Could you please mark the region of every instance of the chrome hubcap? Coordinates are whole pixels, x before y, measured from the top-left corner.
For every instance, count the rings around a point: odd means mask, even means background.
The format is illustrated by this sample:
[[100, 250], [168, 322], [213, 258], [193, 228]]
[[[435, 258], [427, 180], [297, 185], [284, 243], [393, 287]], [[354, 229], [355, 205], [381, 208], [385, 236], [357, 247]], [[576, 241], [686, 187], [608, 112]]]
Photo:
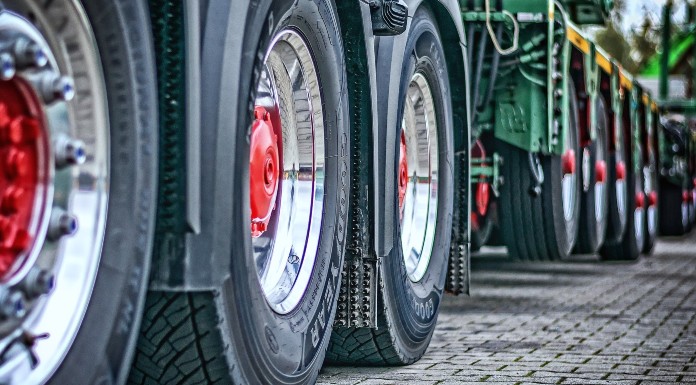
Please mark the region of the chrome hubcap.
[[402, 129], [405, 146], [401, 146], [400, 155], [405, 157], [407, 174], [404, 197], [400, 204], [401, 246], [407, 273], [413, 282], [418, 282], [423, 278], [427, 270], [433, 249], [437, 218], [438, 200], [438, 150], [437, 125], [434, 100], [426, 78], [417, 72], [411, 79], [406, 96]]
[[[253, 256], [262, 290], [268, 303], [274, 311], [283, 314], [289, 313], [298, 305], [306, 292], [317, 257], [321, 227], [323, 219], [325, 165], [324, 146], [324, 119], [317, 71], [308, 45], [297, 32], [286, 30], [279, 33], [272, 42], [266, 56], [260, 82], [257, 88], [256, 111], [262, 108], [270, 115], [265, 117], [273, 134], [267, 134], [267, 148], [278, 148], [264, 153], [263, 159], [255, 159], [252, 153], [250, 174], [256, 172], [261, 175], [250, 175], [251, 183], [263, 183], [262, 191], [251, 189], [251, 202], [269, 202], [263, 211], [252, 206], [252, 240]], [[257, 146], [258, 135], [253, 134], [250, 140], [252, 150]], [[262, 161], [260, 168], [254, 165], [255, 160]], [[262, 199], [253, 194], [269, 194]], [[253, 125], [258, 124], [258, 115]]]
[[0, 143], [0, 151], [8, 163], [2, 166], [13, 171], [0, 178], [1, 203], [0, 224], [12, 223], [0, 233], [1, 244], [12, 240], [12, 253], [1, 250], [4, 263], [1, 267], [0, 302], [7, 313], [0, 325], [0, 350], [5, 352], [0, 361], [0, 380], [4, 383], [43, 383], [51, 376], [71, 346], [87, 307], [99, 264], [106, 220], [109, 173], [109, 132], [104, 82], [92, 32], [79, 2], [67, 2], [50, 7], [50, 17], [42, 4], [24, 1], [4, 1], [6, 8], [0, 15], [0, 50], [0, 128], [11, 140]]

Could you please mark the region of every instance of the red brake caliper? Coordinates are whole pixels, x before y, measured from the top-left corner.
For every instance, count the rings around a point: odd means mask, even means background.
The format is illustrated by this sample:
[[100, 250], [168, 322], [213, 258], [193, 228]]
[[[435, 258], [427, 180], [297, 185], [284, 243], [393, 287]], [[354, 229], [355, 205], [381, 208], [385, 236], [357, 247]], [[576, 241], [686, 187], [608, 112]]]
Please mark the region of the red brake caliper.
[[37, 99], [19, 79], [10, 81], [0, 81], [0, 235], [0, 276], [5, 275], [20, 257], [28, 251], [32, 242], [31, 226], [35, 207], [35, 200], [41, 187], [39, 167], [40, 152], [42, 147], [47, 145], [46, 133], [38, 116], [41, 107]]
[[400, 156], [399, 163], [398, 186], [399, 209], [400, 215], [400, 219], [403, 214], [403, 208], [405, 197], [407, 190], [409, 176], [408, 172], [407, 151], [405, 135], [402, 129], [400, 144]]
[[[480, 228], [479, 218], [485, 217], [490, 203], [490, 192], [491, 194], [490, 184], [486, 181], [485, 177], [481, 177], [476, 183], [474, 199], [475, 207], [476, 211], [471, 213], [472, 228], [476, 230]], [[476, 141], [473, 146], [471, 156], [476, 159], [486, 159], [486, 154], [485, 149], [480, 141]], [[483, 166], [487, 166], [484, 163]]]
[[278, 144], [281, 140], [274, 129], [270, 114], [264, 107], [256, 106], [254, 113], [254, 119], [251, 135], [250, 162], [250, 193], [251, 227], [252, 237], [258, 237], [267, 229], [275, 204], [279, 183], [280, 161]]

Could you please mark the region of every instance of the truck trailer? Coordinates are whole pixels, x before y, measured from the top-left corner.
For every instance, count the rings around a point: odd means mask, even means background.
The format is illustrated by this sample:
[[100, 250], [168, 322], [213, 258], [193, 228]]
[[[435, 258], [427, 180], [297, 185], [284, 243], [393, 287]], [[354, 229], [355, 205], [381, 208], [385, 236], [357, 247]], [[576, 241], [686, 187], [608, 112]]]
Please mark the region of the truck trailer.
[[604, 24], [613, 6], [613, 0], [257, 0], [88, 0], [2, 0], [0, 8], [0, 382], [9, 384], [174, 383], [302, 384], [315, 382], [323, 362], [356, 365], [404, 365], [418, 361], [429, 345], [444, 294], [468, 295], [470, 252], [486, 245], [506, 245], [511, 258], [527, 261], [567, 259], [572, 253], [596, 253], [607, 260], [634, 260], [654, 247], [663, 203], [658, 178], [667, 151], [680, 151], [676, 163], [695, 165], [693, 138], [681, 149], [670, 144], [686, 131], [678, 122], [661, 119], [666, 108], [593, 41], [585, 26]]

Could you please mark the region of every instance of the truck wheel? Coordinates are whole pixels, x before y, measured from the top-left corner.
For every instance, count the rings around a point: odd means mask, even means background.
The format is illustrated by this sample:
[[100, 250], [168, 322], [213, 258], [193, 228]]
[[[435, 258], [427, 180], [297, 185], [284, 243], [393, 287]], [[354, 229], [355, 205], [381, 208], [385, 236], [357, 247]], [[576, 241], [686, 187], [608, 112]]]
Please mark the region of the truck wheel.
[[[643, 177], [643, 160], [642, 149], [639, 147], [633, 151], [637, 151], [629, 158], [630, 166], [626, 168], [626, 186], [632, 186], [631, 191], [627, 195], [627, 204], [628, 212], [631, 213], [626, 224], [626, 231], [620, 242], [606, 242], [600, 251], [601, 258], [605, 260], [635, 260], [640, 256], [645, 240], [645, 213], [646, 201]], [[624, 148], [628, 149], [632, 148], [630, 141], [633, 140], [632, 135], [624, 135]], [[638, 165], [634, 164], [638, 161]]]
[[659, 185], [659, 229], [661, 235], [670, 236], [679, 236], [685, 234], [689, 229], [688, 203], [684, 196], [685, 194], [682, 188], [664, 179], [660, 178]]
[[[471, 251], [477, 251], [487, 243], [493, 231], [494, 223], [493, 218], [496, 211], [492, 188], [484, 176], [481, 179], [472, 184], [472, 197], [471, 230], [470, 238], [471, 242]], [[486, 151], [481, 141], [477, 141], [473, 144], [471, 155], [473, 159], [486, 159]]]
[[[559, 260], [567, 257], [575, 245], [578, 233], [581, 183], [576, 165], [580, 164], [580, 151], [578, 131], [578, 109], [576, 100], [573, 96], [570, 100], [570, 125], [565, 140], [565, 153], [561, 156], [541, 156], [538, 162], [530, 160], [530, 154], [523, 150], [505, 143], [500, 143], [500, 152], [506, 162], [503, 171], [505, 184], [501, 187], [500, 210], [500, 219], [501, 233], [512, 259], [531, 260]], [[535, 184], [530, 163], [536, 163], [536, 167], [542, 167], [544, 176], [541, 195], [536, 197], [529, 193]], [[575, 95], [574, 86], [570, 83], [569, 95]]]
[[399, 110], [402, 116], [401, 139], [396, 152], [399, 178], [392, 193], [399, 207], [398, 213], [386, 227], [394, 229], [398, 243], [389, 256], [384, 259], [382, 267], [382, 289], [379, 295], [378, 329], [362, 328], [336, 328], [331, 340], [329, 360], [343, 363], [378, 365], [399, 365], [413, 363], [423, 355], [432, 337], [444, 288], [452, 227], [453, 191], [453, 135], [448, 77], [442, 45], [433, 16], [427, 9], [421, 8], [414, 15], [406, 44], [407, 55], [402, 69], [401, 104]]
[[626, 175], [626, 162], [627, 156], [626, 148], [624, 144], [624, 136], [621, 119], [616, 116], [609, 132], [610, 148], [608, 167], [608, 195], [609, 199], [608, 210], [608, 225], [606, 231], [605, 243], [618, 243], [623, 237], [625, 233], [628, 220], [628, 197]]
[[580, 225], [578, 240], [575, 251], [582, 254], [595, 254], [604, 241], [608, 219], [608, 212], [607, 163], [609, 156], [609, 145], [606, 108], [603, 98], [599, 97], [596, 103], [597, 127], [597, 136], [595, 141], [583, 150], [583, 158], [581, 172], [583, 179], [583, 190], [581, 198]]
[[[237, 64], [241, 72], [227, 79], [241, 79], [239, 88], [226, 84], [220, 86], [220, 99], [220, 106], [210, 124], [221, 127], [216, 142], [223, 143], [218, 155], [231, 163], [217, 171], [215, 183], [231, 189], [211, 194], [213, 211], [229, 212], [231, 220], [222, 217], [215, 230], [220, 244], [230, 248], [228, 277], [210, 291], [149, 292], [135, 364], [130, 377], [130, 383], [306, 384], [315, 382], [323, 360], [332, 328], [343, 261], [349, 185], [348, 110], [344, 53], [334, 4], [328, 1], [278, 0], [249, 4], [244, 37], [233, 36], [232, 46], [242, 44], [241, 63], [222, 55], [221, 76], [234, 72]], [[207, 17], [221, 16], [219, 22], [238, 17], [227, 1], [215, 2]], [[223, 119], [231, 108], [240, 111], [238, 122]], [[224, 100], [237, 100], [237, 106], [225, 105]], [[211, 75], [219, 62], [210, 62]]]
[[654, 141], [650, 141], [650, 145], [647, 151], [643, 151], [647, 156], [647, 161], [642, 170], [642, 175], [644, 183], [644, 197], [645, 216], [644, 241], [642, 251], [645, 254], [651, 254], [656, 242], [658, 229], [658, 208], [657, 204], [658, 198], [658, 174], [657, 170], [658, 166], [655, 152], [657, 147], [653, 145]]
[[6, 384], [83, 384], [123, 382], [130, 366], [148, 280], [155, 211], [157, 154], [155, 73], [147, 11], [142, 3], [100, 0], [86, 2], [72, 1], [5, 0], [0, 6], [0, 63], [0, 160], [0, 266], [1, 338], [0, 382]]

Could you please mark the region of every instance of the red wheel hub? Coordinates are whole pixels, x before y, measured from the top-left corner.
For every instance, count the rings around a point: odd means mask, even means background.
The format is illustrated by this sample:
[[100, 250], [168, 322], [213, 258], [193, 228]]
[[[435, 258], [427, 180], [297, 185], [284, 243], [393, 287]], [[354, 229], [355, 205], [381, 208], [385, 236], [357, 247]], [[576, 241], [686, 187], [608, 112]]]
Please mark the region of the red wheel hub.
[[564, 175], [571, 174], [575, 174], [576, 170], [576, 157], [574, 149], [568, 149], [562, 156], [562, 169]]
[[252, 126], [250, 152], [250, 200], [252, 237], [258, 237], [265, 232], [270, 221], [271, 215], [275, 207], [275, 202], [279, 185], [280, 166], [279, 145], [280, 139], [275, 130], [272, 122], [271, 115], [265, 108], [256, 106], [254, 113], [254, 121]]
[[[485, 217], [490, 204], [490, 197], [491, 191], [490, 184], [486, 182], [485, 177], [482, 177], [476, 184], [474, 197], [476, 208], [476, 212], [480, 217]], [[481, 141], [476, 141], [472, 149], [472, 158], [484, 160], [486, 157], [486, 152]], [[487, 166], [484, 163], [483, 166]]]
[[624, 180], [626, 177], [626, 167], [624, 162], [620, 162], [616, 164], [616, 179], [619, 180]]
[[45, 166], [48, 145], [47, 135], [43, 125], [41, 104], [29, 86], [21, 80], [16, 79], [9, 81], [0, 81], [0, 276], [6, 275], [18, 261], [24, 257], [31, 248], [37, 227], [35, 218], [36, 210], [43, 211], [44, 207], [36, 202], [44, 187], [48, 172]]
[[409, 176], [408, 172], [407, 149], [404, 131], [402, 130], [400, 142], [399, 172], [398, 177], [398, 192], [400, 215], [403, 215], [403, 207], [408, 184]]
[[653, 207], [657, 205], [657, 192], [653, 191], [651, 191], [648, 195], [648, 201], [649, 207]]
[[636, 208], [639, 209], [643, 209], [646, 207], [645, 204], [645, 194], [642, 192], [637, 192], [636, 195]]
[[596, 162], [595, 166], [596, 180], [597, 183], [604, 183], [606, 180], [607, 169], [606, 162], [602, 160]]

